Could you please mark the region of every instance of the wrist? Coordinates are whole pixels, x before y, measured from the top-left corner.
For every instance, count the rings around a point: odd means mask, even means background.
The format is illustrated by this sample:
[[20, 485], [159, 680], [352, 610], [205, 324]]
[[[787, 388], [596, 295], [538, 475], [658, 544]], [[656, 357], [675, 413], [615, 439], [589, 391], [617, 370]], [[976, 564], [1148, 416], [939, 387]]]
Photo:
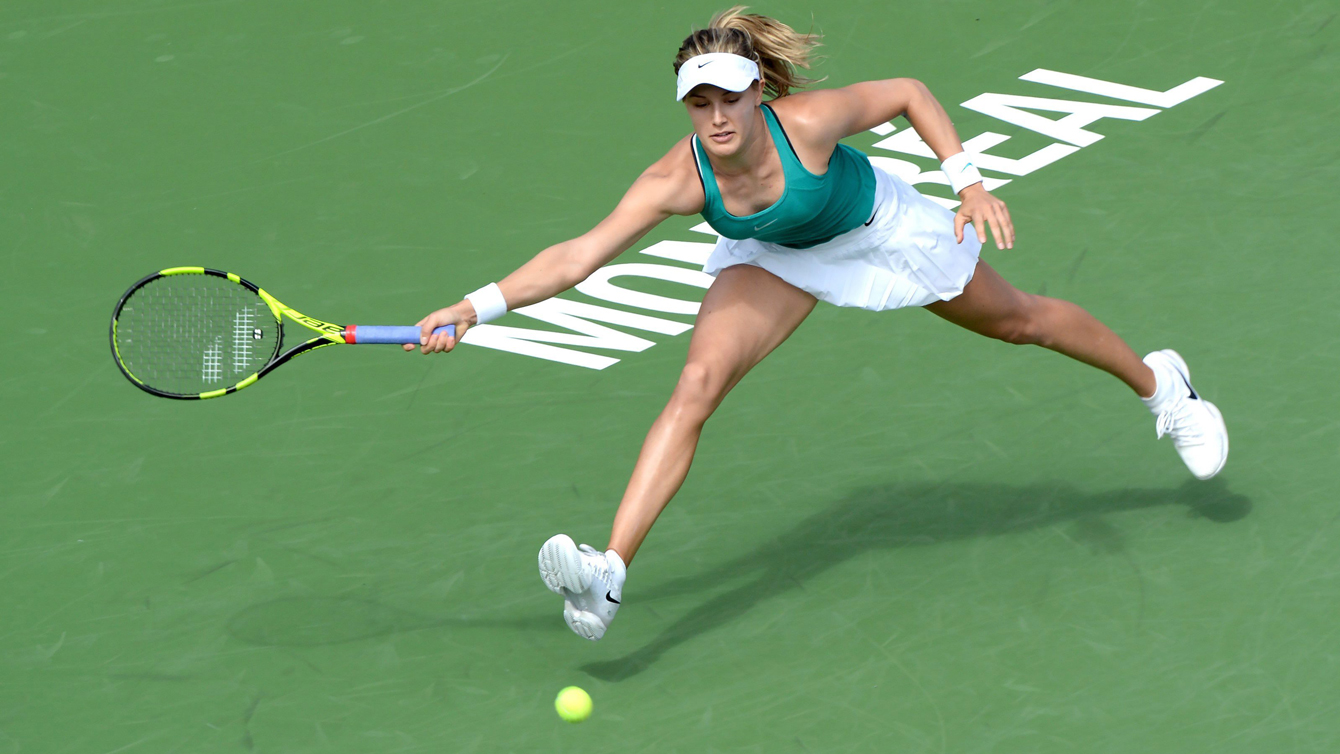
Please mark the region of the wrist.
[[986, 190], [983, 183], [979, 182], [963, 187], [956, 195], [963, 199], [978, 192], [986, 192]]
[[952, 191], [962, 197], [963, 192], [974, 186], [982, 187], [983, 177], [966, 152], [960, 152], [945, 159], [942, 163], [942, 169], [948, 180]]
[[491, 283], [465, 296], [465, 301], [472, 309], [474, 313], [475, 324], [483, 324], [499, 318], [507, 312], [508, 308], [505, 298], [496, 283]]

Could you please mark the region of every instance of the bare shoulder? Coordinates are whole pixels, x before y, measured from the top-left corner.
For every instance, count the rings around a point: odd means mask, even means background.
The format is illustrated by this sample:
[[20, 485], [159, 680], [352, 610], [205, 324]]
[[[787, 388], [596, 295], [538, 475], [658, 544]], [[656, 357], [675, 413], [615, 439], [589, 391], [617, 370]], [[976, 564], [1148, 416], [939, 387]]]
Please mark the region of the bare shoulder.
[[840, 129], [841, 118], [833, 117], [845, 110], [851, 95], [844, 89], [817, 89], [797, 92], [768, 102], [793, 139], [798, 138], [808, 143], [819, 143], [833, 141], [840, 137], [834, 136]]
[[795, 92], [768, 102], [776, 112], [803, 127], [822, 121], [834, 105], [839, 105], [850, 96], [845, 88], [829, 88], [808, 90]]
[[788, 128], [798, 133], [802, 139], [818, 143], [834, 142], [890, 120], [904, 113], [910, 99], [923, 85], [912, 79], [899, 78], [855, 83], [841, 88], [821, 89], [798, 92], [775, 100], [771, 103]]
[[678, 141], [665, 155], [650, 166], [641, 174], [630, 191], [637, 191], [666, 212], [676, 215], [691, 215], [702, 211], [705, 200], [691, 141], [693, 136], [689, 135]]

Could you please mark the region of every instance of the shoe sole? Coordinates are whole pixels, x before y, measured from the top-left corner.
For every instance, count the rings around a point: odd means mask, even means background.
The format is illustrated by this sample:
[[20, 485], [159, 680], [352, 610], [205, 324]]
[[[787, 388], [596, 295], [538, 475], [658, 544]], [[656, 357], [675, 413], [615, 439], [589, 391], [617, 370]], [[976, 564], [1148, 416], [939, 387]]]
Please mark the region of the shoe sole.
[[590, 584], [583, 574], [581, 553], [572, 539], [566, 535], [560, 534], [552, 537], [541, 547], [538, 557], [538, 565], [541, 578], [549, 589], [555, 593], [562, 595], [565, 588], [572, 593], [579, 593], [586, 590]]
[[1216, 421], [1224, 439], [1224, 453], [1218, 466], [1210, 473], [1204, 476], [1196, 475], [1200, 480], [1207, 480], [1215, 476], [1225, 467], [1229, 452], [1229, 437], [1226, 429], [1226, 425], [1218, 408], [1214, 404], [1207, 401], [1202, 401]]
[[570, 611], [565, 609], [564, 614], [565, 622], [572, 631], [583, 638], [592, 641], [599, 641], [603, 636], [606, 626], [594, 615], [584, 611], [576, 610]]
[[[1202, 398], [1200, 399], [1214, 417], [1216, 421], [1224, 439], [1224, 454], [1219, 464], [1212, 472], [1207, 475], [1194, 474], [1198, 479], [1207, 480], [1215, 476], [1225, 467], [1229, 451], [1229, 438], [1221, 412], [1214, 404]], [[1173, 362], [1175, 367], [1182, 373], [1189, 386], [1191, 382], [1189, 367], [1179, 353], [1171, 349], [1164, 349], [1159, 352], [1164, 354]]]

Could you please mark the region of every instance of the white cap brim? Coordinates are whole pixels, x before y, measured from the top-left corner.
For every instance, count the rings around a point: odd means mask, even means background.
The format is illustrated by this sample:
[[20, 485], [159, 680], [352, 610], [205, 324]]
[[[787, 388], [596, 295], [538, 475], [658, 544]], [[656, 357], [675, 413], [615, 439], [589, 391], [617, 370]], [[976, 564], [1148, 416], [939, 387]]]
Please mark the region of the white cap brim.
[[678, 74], [676, 100], [680, 101], [695, 87], [705, 84], [716, 86], [728, 91], [737, 92], [744, 91], [755, 81], [760, 79], [758, 66], [755, 62], [744, 57], [728, 53], [708, 53], [691, 58], [680, 67]]

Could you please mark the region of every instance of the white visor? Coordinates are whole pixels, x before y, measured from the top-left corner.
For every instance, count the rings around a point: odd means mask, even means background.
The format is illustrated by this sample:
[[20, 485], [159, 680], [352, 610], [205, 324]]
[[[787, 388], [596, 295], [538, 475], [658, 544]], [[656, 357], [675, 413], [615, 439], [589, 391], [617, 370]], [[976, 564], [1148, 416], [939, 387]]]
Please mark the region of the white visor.
[[708, 53], [691, 58], [680, 67], [678, 74], [676, 100], [680, 101], [694, 88], [703, 84], [713, 85], [729, 91], [740, 92], [748, 88], [753, 81], [760, 80], [758, 64], [746, 58], [729, 53]]

